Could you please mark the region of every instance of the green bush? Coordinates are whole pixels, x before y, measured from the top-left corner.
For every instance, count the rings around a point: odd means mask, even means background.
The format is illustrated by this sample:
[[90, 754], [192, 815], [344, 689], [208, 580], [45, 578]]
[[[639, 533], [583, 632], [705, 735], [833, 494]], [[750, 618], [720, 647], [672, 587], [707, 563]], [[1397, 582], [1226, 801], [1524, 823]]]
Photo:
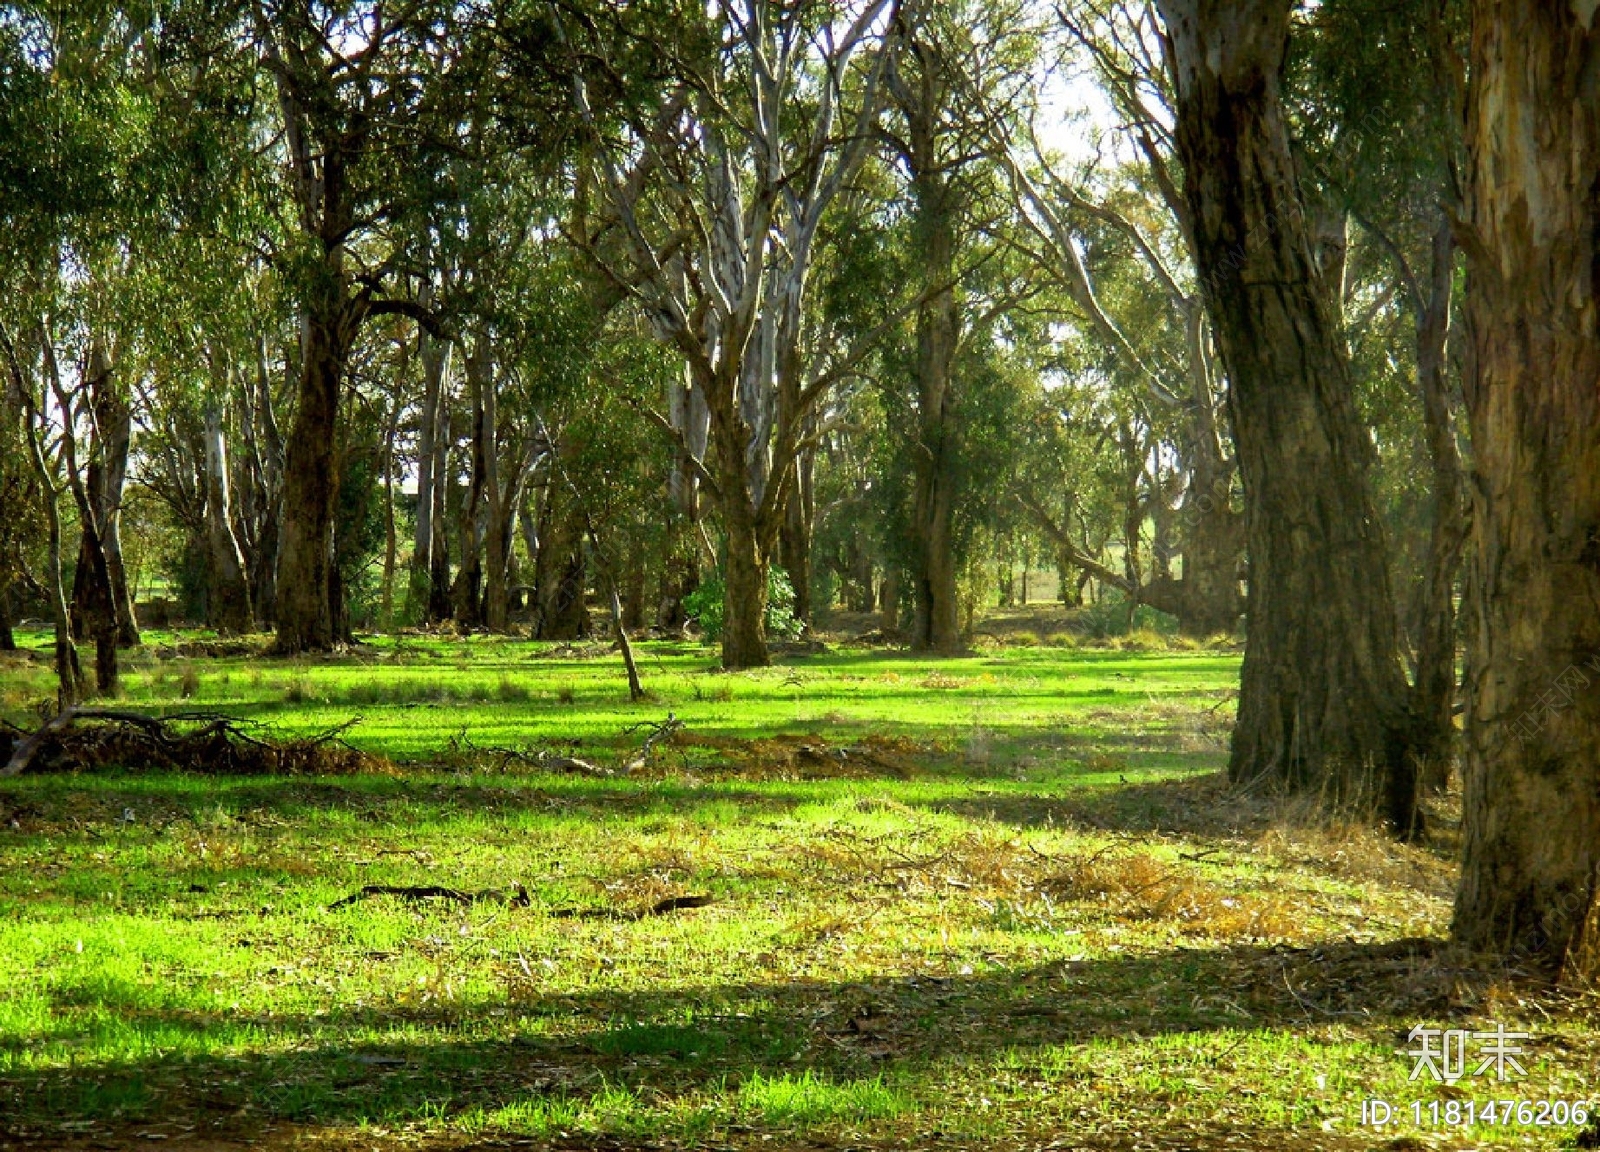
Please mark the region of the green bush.
[[[767, 602], [765, 617], [765, 630], [768, 637], [789, 640], [797, 639], [803, 630], [803, 624], [795, 615], [795, 592], [786, 572], [775, 565], [768, 569]], [[706, 640], [712, 642], [720, 640], [725, 620], [725, 584], [720, 573], [704, 580], [695, 591], [685, 598], [683, 606], [687, 616], [697, 624]]]
[[1176, 634], [1178, 627], [1177, 618], [1142, 603], [1135, 608], [1130, 628], [1127, 597], [1121, 590], [1107, 588], [1098, 603], [1087, 605], [1075, 614], [1074, 630], [1087, 637], [1095, 639], [1124, 636], [1131, 631], [1147, 630], [1164, 637]]

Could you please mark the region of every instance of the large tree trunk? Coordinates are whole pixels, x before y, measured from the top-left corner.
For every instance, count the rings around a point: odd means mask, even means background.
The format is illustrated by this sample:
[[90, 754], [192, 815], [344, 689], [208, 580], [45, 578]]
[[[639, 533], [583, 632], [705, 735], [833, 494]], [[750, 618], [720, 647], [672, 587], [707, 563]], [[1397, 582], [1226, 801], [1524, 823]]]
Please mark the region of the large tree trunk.
[[338, 480], [336, 454], [338, 405], [349, 344], [342, 288], [325, 284], [306, 308], [298, 403], [286, 448], [281, 549], [277, 585], [277, 652], [284, 654], [333, 649], [337, 639], [334, 606], [330, 603], [333, 519]]
[[207, 602], [209, 624], [224, 636], [249, 632], [254, 619], [243, 556], [233, 527], [228, 458], [221, 420], [220, 402], [207, 403], [205, 414], [206, 470], [206, 518], [210, 581]]
[[725, 512], [727, 551], [724, 624], [721, 639], [722, 668], [729, 670], [767, 666], [770, 660], [765, 634], [768, 564], [757, 536], [753, 514], [740, 493]]
[[1463, 876], [1452, 927], [1463, 943], [1508, 957], [1518, 966], [1554, 975], [1592, 968], [1596, 959], [1596, 886], [1600, 871], [1600, 499], [1600, 232], [1600, 102], [1595, 96], [1600, 30], [1593, 3], [1522, 0], [1477, 0], [1474, 8], [1468, 141], [1471, 158], [1471, 198], [1465, 247], [1471, 264], [1466, 311], [1475, 355], [1466, 381], [1475, 473], [1469, 589]]
[[946, 653], [958, 651], [962, 645], [956, 560], [952, 536], [953, 511], [949, 477], [942, 467], [935, 467], [919, 478], [916, 503], [917, 535], [915, 545], [913, 646], [920, 649]]
[[1412, 731], [1383, 541], [1367, 478], [1373, 450], [1354, 406], [1348, 361], [1331, 297], [1338, 287], [1324, 283], [1309, 242], [1279, 90], [1292, 0], [1162, 0], [1176, 94], [1176, 133], [1203, 287], [1232, 389], [1230, 403], [1244, 484], [1250, 565], [1248, 637], [1229, 773], [1237, 783], [1274, 783], [1348, 802], [1380, 797], [1390, 821], [1402, 835], [1415, 831], [1415, 766], [1411, 754]]
[[[768, 479], [765, 472], [766, 454], [731, 389], [708, 387], [707, 392], [716, 399], [711, 406], [711, 433], [717, 469], [717, 488], [726, 544], [724, 579], [724, 615], [721, 643], [722, 668], [730, 671], [771, 664], [765, 633], [770, 540], [763, 538], [759, 493]], [[793, 378], [793, 371], [781, 377], [786, 387]]]
[[1243, 606], [1239, 590], [1239, 566], [1243, 540], [1243, 527], [1236, 513], [1228, 505], [1226, 488], [1219, 494], [1194, 488], [1190, 492], [1183, 508], [1186, 530], [1182, 552], [1182, 579], [1177, 583], [1180, 591], [1179, 629], [1185, 636], [1204, 637], [1235, 631]]

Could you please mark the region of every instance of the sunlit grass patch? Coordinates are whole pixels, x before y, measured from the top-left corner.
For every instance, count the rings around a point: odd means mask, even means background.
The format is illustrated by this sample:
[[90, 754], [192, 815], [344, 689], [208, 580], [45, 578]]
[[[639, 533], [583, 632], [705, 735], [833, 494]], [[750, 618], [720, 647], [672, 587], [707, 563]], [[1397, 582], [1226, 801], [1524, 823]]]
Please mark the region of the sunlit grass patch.
[[872, 1120], [893, 1119], [910, 1111], [913, 1103], [902, 1094], [886, 1085], [881, 1077], [836, 1083], [807, 1070], [798, 1074], [767, 1076], [757, 1072], [740, 1086], [737, 1096], [738, 1109], [775, 1128], [808, 1128], [834, 1123], [857, 1124]]
[[[0, 782], [0, 1132], [25, 1126], [39, 1144], [133, 1139], [167, 1121], [248, 1143], [268, 1124], [305, 1125], [305, 1142], [368, 1148], [506, 1140], [759, 1148], [950, 1144], [1011, 1150], [1070, 1136], [1081, 1148], [1111, 1147], [1135, 1129], [1158, 1145], [1207, 1147], [1204, 1131], [1255, 1132], [1271, 1148], [1350, 1138], [1363, 1094], [1418, 1098], [1394, 1038], [1421, 1018], [1530, 1020], [1540, 1056], [1527, 1092], [1591, 1093], [1598, 1044], [1591, 1021], [1466, 982], [1433, 949], [1449, 918], [1453, 813], [1442, 809], [1430, 845], [1398, 846], [1365, 828], [1231, 792], [1221, 776], [1236, 654], [1011, 646], [925, 665], [898, 651], [822, 652], [749, 675], [720, 675], [705, 647], [643, 641], [639, 657], [655, 701], [630, 704], [616, 657], [502, 638], [409, 636], [336, 658], [287, 662], [193, 652], [129, 668], [129, 706], [156, 712], [215, 708], [262, 722], [262, 730], [316, 734], [359, 715], [346, 739], [401, 762], [391, 773], [212, 779], [121, 768]], [[382, 896], [331, 907], [370, 883], [477, 895], [521, 885], [527, 901]], [[684, 726], [630, 767], [668, 711]], [[48, 689], [48, 670], [28, 666], [17, 694]], [[710, 901], [654, 914], [661, 902], [692, 895]], [[180, 696], [183, 663], [199, 678], [195, 696]], [[597, 770], [548, 770], [571, 759]]]

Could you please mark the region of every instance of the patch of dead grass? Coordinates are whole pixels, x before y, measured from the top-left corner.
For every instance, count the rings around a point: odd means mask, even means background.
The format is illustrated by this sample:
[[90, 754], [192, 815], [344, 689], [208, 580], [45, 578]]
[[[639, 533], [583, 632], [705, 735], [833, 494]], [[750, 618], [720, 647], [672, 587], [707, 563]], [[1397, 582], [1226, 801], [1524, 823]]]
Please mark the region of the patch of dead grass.
[[1230, 891], [1189, 868], [1162, 861], [1147, 853], [1131, 851], [1112, 845], [1093, 853], [1075, 856], [1038, 884], [1038, 889], [1054, 898], [1092, 904], [1125, 921], [1174, 921], [1180, 934], [1223, 939], [1291, 938], [1303, 934], [1305, 918], [1291, 902], [1267, 896]]

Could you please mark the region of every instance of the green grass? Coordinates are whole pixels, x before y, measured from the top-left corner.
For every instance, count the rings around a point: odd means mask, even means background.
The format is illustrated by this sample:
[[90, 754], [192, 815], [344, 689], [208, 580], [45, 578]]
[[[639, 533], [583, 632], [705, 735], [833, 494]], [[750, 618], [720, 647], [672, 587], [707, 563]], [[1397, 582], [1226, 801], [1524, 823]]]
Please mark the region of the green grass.
[[[130, 661], [122, 705], [150, 711], [223, 710], [288, 734], [316, 732], [360, 715], [347, 739], [396, 767], [357, 776], [223, 779], [129, 771], [24, 777], [0, 784], [0, 1139], [93, 1139], [103, 1145], [190, 1133], [356, 1147], [503, 1138], [644, 1141], [778, 1148], [809, 1144], [1118, 1147], [1140, 1140], [1199, 1146], [1384, 1147], [1419, 1130], [1358, 1131], [1361, 1099], [1406, 1103], [1481, 1093], [1408, 1080], [1404, 1033], [1417, 1022], [1484, 1028], [1491, 1019], [1535, 1033], [1520, 1098], [1590, 1096], [1599, 1044], [1584, 1012], [1466, 972], [1432, 946], [1448, 924], [1454, 831], [1446, 809], [1434, 845], [1401, 848], [1357, 827], [1305, 821], [1226, 793], [1219, 780], [1238, 656], [1215, 650], [1141, 652], [1031, 645], [924, 663], [901, 653], [843, 650], [727, 676], [698, 645], [640, 644], [649, 701], [630, 705], [616, 658], [514, 641], [404, 638], [323, 662], [143, 654]], [[538, 772], [520, 756], [548, 748], [615, 769], [669, 710], [687, 727], [640, 770], [607, 778]], [[526, 884], [530, 906], [368, 899], [334, 912], [328, 905], [366, 884], [503, 888]], [[0, 665], [0, 707], [19, 722], [49, 691], [48, 665]], [[1558, 1147], [1570, 1134], [1477, 1130], [1440, 1146]], [[630, 920], [617, 917], [685, 893], [713, 896], [708, 907]]]

